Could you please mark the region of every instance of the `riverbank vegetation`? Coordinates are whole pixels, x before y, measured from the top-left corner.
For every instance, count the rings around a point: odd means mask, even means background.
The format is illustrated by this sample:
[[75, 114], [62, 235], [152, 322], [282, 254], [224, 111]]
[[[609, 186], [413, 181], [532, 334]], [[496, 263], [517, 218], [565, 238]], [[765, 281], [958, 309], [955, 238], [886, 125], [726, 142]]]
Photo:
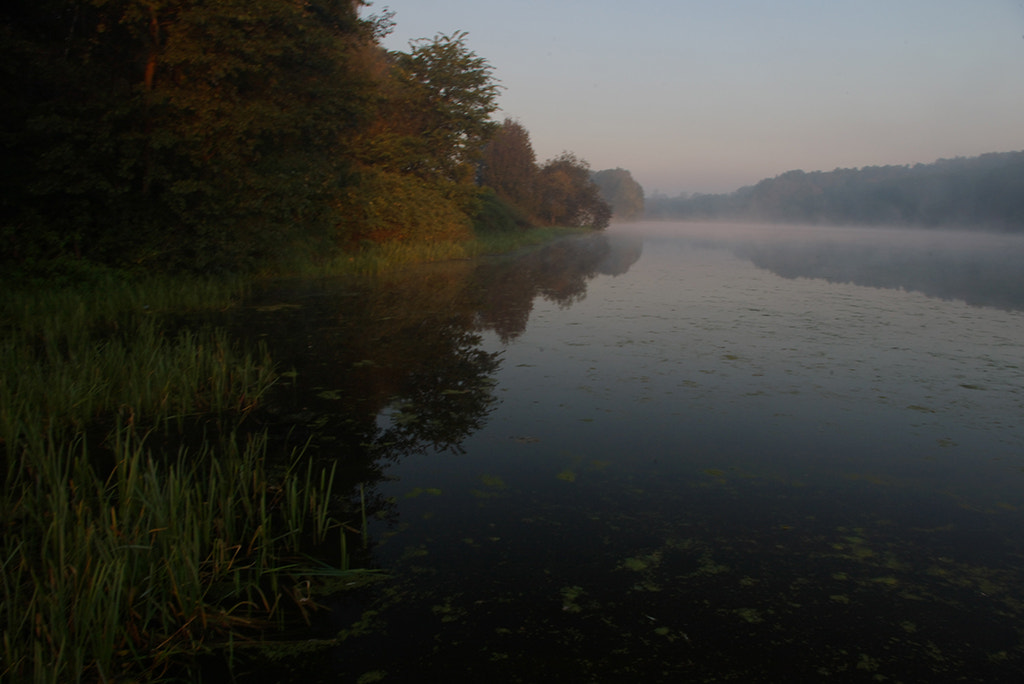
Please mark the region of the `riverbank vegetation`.
[[[282, 626], [295, 633], [319, 606], [317, 597], [362, 583], [368, 572], [350, 569], [349, 537], [363, 535], [354, 485], [336, 476], [340, 461], [307, 454], [303, 443], [274, 444], [250, 418], [280, 374], [265, 347], [243, 348], [212, 321], [250, 292], [252, 278], [135, 275], [94, 265], [46, 282], [34, 281], [10, 288], [0, 305], [0, 519], [4, 532], [0, 544], [0, 621], [3, 631], [1, 676], [22, 681], [107, 681], [191, 675], [203, 667], [204, 657], [255, 657], [264, 637], [280, 644]], [[572, 234], [566, 229], [535, 229], [464, 242], [372, 245], [338, 263], [324, 264], [322, 274], [395, 272], [407, 263], [478, 256]]]
[[339, 461], [310, 454], [305, 444], [270, 438], [252, 416], [282, 373], [263, 346], [243, 347], [218, 325], [220, 313], [245, 298], [258, 275], [375, 273], [413, 262], [473, 258], [604, 226], [611, 214], [582, 159], [567, 153], [534, 169], [530, 202], [516, 205], [501, 188], [482, 182], [483, 157], [502, 127], [491, 120], [500, 86], [489, 63], [471, 51], [462, 32], [413, 42], [407, 52], [387, 52], [379, 44], [392, 25], [389, 12], [361, 19], [358, 0], [322, 0], [300, 3], [97, 0], [16, 2], [0, 10], [0, 142], [6, 163], [0, 173], [0, 473], [0, 568], [0, 679], [37, 682], [152, 680], [170, 676], [193, 680], [210, 654], [227, 661], [282, 627], [301, 628], [318, 607], [317, 597], [363, 580], [350, 566], [349, 538], [364, 536], [357, 485], [338, 476]]
[[[469, 49], [465, 32], [412, 41], [407, 51], [386, 51], [379, 42], [394, 26], [390, 12], [360, 18], [360, 1], [328, 0], [297, 4], [233, 2], [197, 3], [186, 0], [141, 4], [133, 0], [17, 1], [0, 13], [0, 52], [4, 165], [0, 203], [0, 259], [6, 270], [42, 271], [54, 260], [81, 260], [120, 268], [205, 273], [244, 272], [358, 251], [370, 244], [448, 242], [472, 239], [475, 232], [545, 225], [603, 227], [611, 216], [582, 159], [568, 152], [534, 169], [530, 203], [512, 204], [501, 186], [484, 181], [483, 156], [503, 127], [491, 120], [501, 87], [489, 62]], [[496, 157], [491, 155], [486, 169], [494, 178]]]
[[351, 497], [334, 482], [337, 465], [304, 458], [301, 443], [281, 453], [244, 420], [278, 376], [265, 349], [241, 349], [222, 329], [201, 323], [204, 316], [231, 303], [244, 289], [236, 284], [178, 277], [128, 283], [108, 273], [85, 285], [40, 287], [9, 293], [0, 306], [4, 323], [0, 347], [0, 524], [2, 679], [37, 682], [146, 680], [194, 675], [204, 655], [234, 652], [236, 644], [259, 639], [264, 632], [300, 621], [316, 608], [316, 595], [341, 579], [359, 581], [348, 567], [347, 534], [360, 531]]

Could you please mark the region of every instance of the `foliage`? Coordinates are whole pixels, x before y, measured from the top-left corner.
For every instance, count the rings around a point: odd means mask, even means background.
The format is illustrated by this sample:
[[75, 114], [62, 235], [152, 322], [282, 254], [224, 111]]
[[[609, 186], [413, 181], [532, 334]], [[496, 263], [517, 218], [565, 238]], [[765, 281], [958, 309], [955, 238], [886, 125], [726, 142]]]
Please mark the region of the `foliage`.
[[365, 241], [407, 240], [422, 241], [455, 239], [469, 236], [470, 219], [478, 209], [475, 164], [481, 148], [495, 126], [488, 117], [496, 108], [497, 87], [489, 64], [466, 47], [464, 33], [413, 42], [409, 53], [374, 51], [367, 56], [367, 70], [374, 75], [376, 85], [372, 119], [367, 127], [352, 138], [347, 153], [354, 163], [349, 186], [341, 195], [337, 237], [344, 246]]
[[467, 48], [464, 32], [411, 42], [409, 53], [375, 50], [368, 66], [377, 82], [372, 107], [374, 114], [369, 126], [355, 138], [350, 152], [362, 168], [369, 166], [391, 172], [415, 175], [424, 180], [472, 184], [475, 161], [483, 144], [495, 127], [488, 117], [496, 108], [497, 85], [492, 75], [492, 66]]
[[820, 172], [791, 171], [725, 195], [703, 195], [651, 198], [647, 205], [647, 216], [654, 218], [736, 218], [778, 221], [849, 224], [903, 224], [933, 226], [975, 226], [1024, 231], [1024, 151], [938, 161], [928, 165], [868, 167]]
[[621, 168], [596, 171], [592, 177], [600, 192], [601, 196], [612, 208], [613, 216], [623, 220], [636, 219], [642, 216], [644, 212], [644, 195], [642, 187], [634, 180], [629, 171]]
[[474, 218], [474, 230], [479, 234], [490, 232], [506, 232], [529, 229], [533, 222], [525, 212], [507, 199], [499, 195], [491, 187], [483, 187], [479, 195], [480, 207]]
[[[236, 428], [276, 378], [269, 357], [237, 349], [220, 329], [167, 331], [165, 312], [198, 311], [227, 304], [238, 290], [197, 280], [175, 289], [166, 282], [129, 283], [97, 274], [94, 287], [11, 289], [2, 304], [4, 327], [0, 336], [0, 519], [4, 532], [0, 544], [1, 679], [15, 681], [101, 681], [157, 679], [164, 670], [192, 666], [196, 655], [224, 645], [240, 635], [256, 635], [290, 610], [296, 618], [315, 607], [306, 594], [294, 593], [295, 577], [325, 572], [300, 554], [330, 537], [342, 571], [345, 563], [332, 501], [333, 471], [293, 455], [290, 467], [274, 470], [268, 464], [265, 435], [246, 435]], [[198, 447], [182, 428], [202, 418]]]
[[499, 198], [528, 213], [534, 211], [536, 203], [536, 189], [538, 169], [536, 163], [536, 156], [531, 143], [528, 131], [519, 122], [506, 118], [491, 138], [484, 150], [480, 171], [481, 183], [493, 189]]
[[420, 105], [416, 110], [420, 117], [418, 122], [419, 144], [424, 150], [420, 163], [411, 170], [425, 177], [438, 177], [454, 182], [472, 182], [479, 151], [495, 127], [489, 117], [497, 108], [496, 99], [500, 88], [493, 78], [493, 67], [467, 48], [465, 31], [449, 35], [440, 34], [429, 40], [412, 41], [409, 53], [398, 53], [395, 60], [399, 78], [414, 92], [415, 99]]
[[304, 231], [325, 230], [333, 224], [329, 199], [346, 169], [338, 143], [365, 118], [369, 81], [353, 65], [368, 41], [368, 30], [356, 17], [354, 3], [343, 0], [319, 0], [307, 3], [238, 0], [210, 3], [178, 0], [144, 4], [133, 0], [86, 0], [33, 3], [16, 0], [16, 7], [0, 16], [7, 106], [2, 109], [5, 158], [11, 161], [3, 197], [2, 236], [15, 258], [44, 258], [65, 252], [110, 262], [169, 263], [208, 271], [256, 258], [300, 225]]
[[140, 270], [187, 270], [204, 273], [253, 270], [306, 253], [329, 261], [332, 251], [371, 241], [446, 241], [468, 238], [472, 225], [520, 229], [537, 221], [599, 226], [606, 222], [605, 211], [575, 168], [580, 160], [550, 162], [546, 171], [538, 169], [526, 129], [510, 119], [499, 125], [491, 120], [500, 90], [491, 65], [467, 47], [467, 33], [457, 32], [411, 42], [407, 52], [387, 52], [378, 43], [393, 27], [393, 11], [359, 19], [359, 0], [316, 0], [300, 3], [242, 0], [205, 3], [194, 0], [12, 0], [0, 14], [0, 144], [7, 162], [0, 172], [0, 261], [9, 270], [41, 274], [74, 260]]
[[[532, 221], [542, 224], [602, 228], [608, 224], [612, 211], [607, 195], [603, 196], [595, 179], [604, 178], [627, 213], [635, 214], [636, 192], [642, 209], [642, 190], [626, 171], [620, 169], [591, 175], [588, 163], [568, 151], [538, 167], [528, 132], [520, 123], [506, 118], [485, 148], [480, 166], [481, 183], [494, 192], [494, 199], [488, 198], [487, 211], [506, 229], [525, 226]], [[621, 179], [623, 174], [629, 182]]]
[[551, 225], [584, 226], [600, 229], [608, 225], [611, 215], [611, 208], [601, 197], [597, 186], [591, 179], [588, 163], [569, 152], [564, 153], [546, 162], [539, 170], [537, 196], [539, 216]]
[[344, 193], [339, 204], [340, 213], [345, 217], [346, 232], [344, 238], [349, 245], [357, 245], [365, 241], [378, 242], [415, 240], [425, 242], [464, 239], [471, 235], [471, 223], [466, 206], [472, 199], [465, 187], [443, 181], [429, 181], [414, 175], [367, 168]]

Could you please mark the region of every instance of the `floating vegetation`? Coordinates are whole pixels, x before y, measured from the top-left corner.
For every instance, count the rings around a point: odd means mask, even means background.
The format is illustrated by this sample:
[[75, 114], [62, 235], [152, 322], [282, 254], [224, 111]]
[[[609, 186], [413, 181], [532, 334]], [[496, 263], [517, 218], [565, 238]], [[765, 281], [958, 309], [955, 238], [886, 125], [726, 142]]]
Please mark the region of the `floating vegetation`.
[[562, 588], [560, 592], [562, 600], [562, 610], [571, 613], [580, 613], [583, 609], [579, 602], [586, 594], [585, 590], [579, 586], [568, 586]]
[[489, 474], [482, 474], [479, 479], [485, 486], [501, 490], [508, 487], [502, 478], [498, 476]]
[[625, 559], [619, 567], [637, 572], [643, 572], [657, 567], [661, 564], [663, 557], [663, 552], [659, 550], [651, 553], [645, 556], [632, 557]]
[[757, 609], [751, 608], [740, 608], [732, 610], [731, 612], [736, 615], [744, 621], [751, 624], [756, 624], [764, 622], [766, 620]]
[[324, 390], [316, 393], [317, 397], [328, 400], [340, 400], [343, 396], [343, 390]]

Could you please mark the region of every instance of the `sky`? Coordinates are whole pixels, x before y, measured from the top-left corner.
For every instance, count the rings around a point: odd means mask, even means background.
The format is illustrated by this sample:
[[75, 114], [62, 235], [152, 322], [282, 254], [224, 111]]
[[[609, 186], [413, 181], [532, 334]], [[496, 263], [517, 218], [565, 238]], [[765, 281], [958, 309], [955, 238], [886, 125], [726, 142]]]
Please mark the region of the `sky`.
[[374, 0], [362, 16], [393, 10], [396, 26], [383, 43], [388, 49], [408, 51], [410, 40], [465, 30], [467, 47], [492, 65], [502, 90], [495, 119], [514, 118], [528, 130], [539, 162], [571, 150], [595, 169], [626, 168], [648, 193], [728, 192], [795, 168], [807, 171], [934, 162], [938, 159], [1024, 149], [1024, 0], [524, 0]]

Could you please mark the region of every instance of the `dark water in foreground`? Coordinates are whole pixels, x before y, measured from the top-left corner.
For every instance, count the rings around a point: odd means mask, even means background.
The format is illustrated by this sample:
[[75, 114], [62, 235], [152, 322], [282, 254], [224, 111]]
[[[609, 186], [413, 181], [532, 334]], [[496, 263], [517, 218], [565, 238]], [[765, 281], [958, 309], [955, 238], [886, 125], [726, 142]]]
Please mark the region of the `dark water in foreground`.
[[428, 266], [371, 283], [302, 283], [253, 303], [248, 332], [266, 338], [276, 359], [296, 367], [293, 382], [276, 396], [271, 419], [305, 438], [316, 457], [343, 459], [353, 478], [367, 481], [371, 522], [366, 562], [388, 571], [389, 579], [339, 599], [324, 631], [350, 634], [340, 649], [306, 658], [302, 681], [618, 682], [623, 681], [1023, 681], [1024, 672], [1024, 239], [1012, 237], [891, 231], [641, 224], [561, 243], [521, 257]]

